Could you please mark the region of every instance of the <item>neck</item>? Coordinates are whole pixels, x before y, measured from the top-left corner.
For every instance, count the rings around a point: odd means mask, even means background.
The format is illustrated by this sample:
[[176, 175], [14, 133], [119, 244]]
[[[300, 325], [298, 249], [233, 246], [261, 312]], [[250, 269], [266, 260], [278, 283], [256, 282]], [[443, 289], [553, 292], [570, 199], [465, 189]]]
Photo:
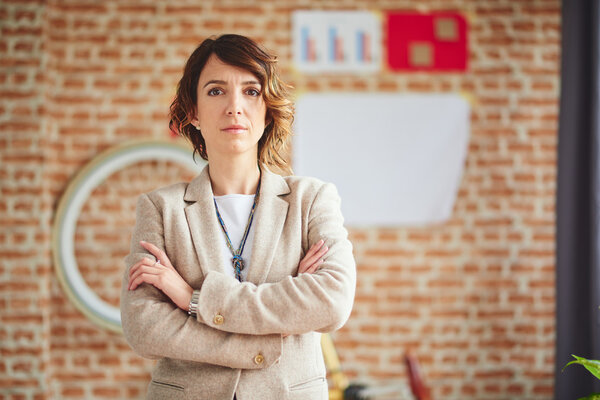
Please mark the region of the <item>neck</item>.
[[243, 162], [234, 162], [234, 160], [227, 160], [211, 159], [209, 163], [209, 172], [213, 193], [216, 197], [229, 194], [255, 194], [260, 178], [260, 170], [256, 158]]

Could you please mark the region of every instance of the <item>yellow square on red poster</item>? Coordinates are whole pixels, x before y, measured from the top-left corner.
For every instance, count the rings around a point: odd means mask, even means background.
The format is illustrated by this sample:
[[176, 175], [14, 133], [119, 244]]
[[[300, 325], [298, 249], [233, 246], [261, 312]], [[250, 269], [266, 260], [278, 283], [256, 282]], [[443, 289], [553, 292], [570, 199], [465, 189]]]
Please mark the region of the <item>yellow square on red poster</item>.
[[391, 12], [386, 15], [387, 21], [388, 65], [390, 69], [400, 71], [466, 71], [468, 58], [467, 33], [467, 22], [463, 15], [456, 13], [433, 13]]

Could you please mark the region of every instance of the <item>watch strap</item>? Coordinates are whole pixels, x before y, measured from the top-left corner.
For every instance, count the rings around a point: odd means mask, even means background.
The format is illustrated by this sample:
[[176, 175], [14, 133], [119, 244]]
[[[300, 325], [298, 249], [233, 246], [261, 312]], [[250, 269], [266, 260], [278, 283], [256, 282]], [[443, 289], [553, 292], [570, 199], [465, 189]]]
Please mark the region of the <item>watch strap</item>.
[[188, 311], [188, 315], [193, 316], [195, 319], [197, 316], [198, 304], [200, 292], [199, 290], [194, 290], [189, 304]]

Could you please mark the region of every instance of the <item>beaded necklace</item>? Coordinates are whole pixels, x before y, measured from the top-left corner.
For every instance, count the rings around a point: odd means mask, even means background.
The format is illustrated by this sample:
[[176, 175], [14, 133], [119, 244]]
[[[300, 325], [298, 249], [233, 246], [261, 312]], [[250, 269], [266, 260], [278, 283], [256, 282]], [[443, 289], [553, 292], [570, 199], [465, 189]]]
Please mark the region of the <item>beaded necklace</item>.
[[252, 222], [255, 209], [258, 201], [260, 186], [260, 179], [255, 194], [254, 201], [242, 239], [239, 248], [235, 251], [233, 247], [224, 222], [221, 216], [215, 199], [213, 198], [218, 219], [226, 238], [227, 245], [233, 256], [232, 261], [236, 279], [241, 282], [243, 280], [241, 272], [244, 268], [244, 262], [242, 255]]

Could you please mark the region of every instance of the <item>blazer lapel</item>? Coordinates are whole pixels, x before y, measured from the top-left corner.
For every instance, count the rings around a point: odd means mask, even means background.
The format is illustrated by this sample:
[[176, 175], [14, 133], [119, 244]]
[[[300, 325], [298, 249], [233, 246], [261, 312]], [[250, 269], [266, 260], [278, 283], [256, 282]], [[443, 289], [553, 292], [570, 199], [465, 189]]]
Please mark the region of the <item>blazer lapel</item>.
[[290, 192], [289, 186], [282, 177], [269, 171], [265, 165], [261, 165], [261, 185], [259, 199], [255, 213], [254, 220], [255, 228], [254, 239], [252, 245], [252, 254], [250, 262], [250, 269], [248, 272], [247, 280], [257, 285], [265, 282], [274, 257], [276, 247], [284, 225], [288, 209], [288, 202], [279, 196]]
[[[283, 228], [287, 214], [288, 202], [278, 196], [290, 193], [289, 187], [282, 177], [269, 171], [265, 166], [261, 164], [261, 185], [259, 198], [253, 221], [255, 231], [252, 246], [252, 253], [247, 280], [257, 285], [265, 282], [274, 257], [275, 249]], [[220, 265], [221, 261], [219, 247], [219, 241], [225, 240], [219, 223], [217, 219], [209, 173], [209, 166], [206, 166], [198, 176], [191, 181], [186, 190], [183, 200], [194, 203], [185, 208], [186, 217], [202, 272], [205, 276], [210, 271], [222, 272]]]
[[222, 262], [218, 248], [219, 241], [224, 239], [222, 230], [217, 219], [209, 173], [209, 168], [207, 165], [198, 176], [191, 181], [187, 188], [183, 200], [194, 203], [185, 208], [186, 217], [190, 230], [193, 242], [203, 275], [205, 276], [210, 270], [221, 271], [220, 264]]

